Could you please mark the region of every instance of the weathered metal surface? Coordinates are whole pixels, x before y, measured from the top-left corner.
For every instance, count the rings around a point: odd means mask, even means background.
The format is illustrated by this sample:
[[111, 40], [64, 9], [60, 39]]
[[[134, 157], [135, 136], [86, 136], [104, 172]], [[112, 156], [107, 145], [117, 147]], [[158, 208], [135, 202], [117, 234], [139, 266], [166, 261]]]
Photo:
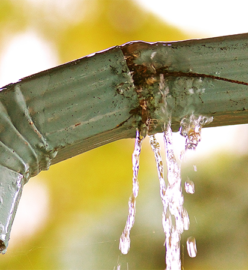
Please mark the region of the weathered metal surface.
[[[237, 35], [198, 40], [191, 40], [179, 42], [161, 43], [152, 43], [136, 42], [124, 45], [123, 49], [129, 68], [136, 74], [134, 82], [136, 89], [141, 89], [140, 99], [146, 99], [147, 109], [151, 107], [147, 118], [155, 119], [158, 124], [157, 130], [161, 130], [160, 125], [164, 120], [159, 121], [159, 117], [156, 112], [160, 106], [153, 106], [155, 95], [160, 93], [156, 91], [159, 87], [160, 75], [164, 74], [165, 85], [169, 91], [166, 99], [170, 113], [172, 117], [172, 125], [174, 131], [178, 130], [180, 121], [182, 117], [193, 112], [197, 114], [202, 114], [214, 116], [214, 120], [210, 126], [218, 126], [247, 123], [248, 103], [248, 34]], [[145, 93], [143, 97], [142, 92]], [[147, 99], [147, 92], [149, 95]]]
[[[132, 137], [132, 131], [135, 127], [130, 118], [129, 111], [137, 106], [138, 100], [133, 86], [132, 79], [122, 52], [119, 48], [113, 48], [107, 51], [66, 64], [25, 78], [14, 84], [7, 85], [1, 89], [0, 96], [0, 160], [1, 190], [4, 197], [0, 210], [0, 227], [4, 228], [0, 234], [0, 251], [5, 252], [8, 244], [8, 238], [5, 232], [10, 230], [7, 215], [12, 220], [14, 216], [19, 200], [15, 199], [9, 189], [14, 177], [18, 180], [20, 175], [23, 176], [23, 183], [27, 182], [30, 177], [36, 175], [42, 170], [48, 169], [51, 163], [55, 163], [109, 142], [123, 138]], [[10, 213], [10, 207], [13, 203], [14, 207]], [[21, 194], [22, 186], [20, 186], [19, 194]], [[12, 172], [7, 174], [5, 170]]]
[[[47, 168], [59, 149], [58, 156], [52, 162], [54, 163], [75, 155], [75, 153], [70, 153], [71, 149], [80, 153], [102, 144], [100, 139], [95, 144], [90, 141], [85, 142], [86, 139], [93, 138], [101, 133], [103, 137], [103, 143], [111, 138], [113, 132], [113, 137], [121, 138], [124, 136], [118, 131], [121, 127], [130, 117], [129, 111], [137, 105], [137, 96], [134, 90], [132, 79], [122, 52], [119, 48], [113, 48], [96, 55], [80, 59], [55, 68], [23, 79], [19, 82], [15, 84], [9, 85], [3, 88], [0, 96], [0, 100], [6, 109], [9, 116], [13, 124], [26, 140], [36, 154], [36, 168], [29, 168], [30, 175], [36, 175], [38, 170]], [[127, 124], [126, 129], [131, 128]]]
[[[171, 117], [173, 130], [178, 130], [181, 118], [192, 113], [214, 116], [213, 126], [248, 123], [248, 34], [239, 35], [209, 39], [164, 43], [156, 43], [134, 42], [114, 47], [98, 53], [25, 78], [16, 83], [3, 87], [0, 92], [0, 166], [1, 183], [0, 196], [0, 251], [4, 253], [7, 247], [11, 227], [22, 191], [23, 184], [27, 182], [30, 177], [56, 163], [99, 146], [119, 139], [135, 137], [135, 131], [138, 127], [151, 133], [160, 132], [164, 123]], [[19, 188], [12, 189], [13, 184]]]
[[0, 219], [1, 223], [0, 224], [0, 252], [5, 253], [7, 248], [12, 226], [20, 199], [21, 198], [22, 190], [24, 184], [24, 180], [23, 175], [20, 174], [0, 165], [1, 180], [0, 183], [0, 215], [1, 213]]

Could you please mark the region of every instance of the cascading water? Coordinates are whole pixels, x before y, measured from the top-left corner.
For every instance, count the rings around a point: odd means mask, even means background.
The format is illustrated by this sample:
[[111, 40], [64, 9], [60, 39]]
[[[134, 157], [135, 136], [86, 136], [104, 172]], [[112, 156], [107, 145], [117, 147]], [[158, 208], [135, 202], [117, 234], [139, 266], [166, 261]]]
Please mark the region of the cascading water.
[[129, 199], [129, 204], [128, 202], [129, 208], [129, 212], [125, 227], [123, 232], [120, 238], [119, 247], [119, 248], [122, 253], [123, 254], [127, 254], [130, 248], [130, 232], [132, 227], [133, 227], [135, 219], [136, 203], [136, 197], [138, 196], [139, 188], [138, 180], [139, 162], [139, 158], [141, 150], [142, 140], [144, 140], [140, 138], [140, 134], [138, 130], [136, 132], [135, 148], [132, 156], [133, 170], [133, 190], [132, 195]]
[[[164, 128], [164, 138], [167, 169], [167, 178], [168, 182], [167, 187], [164, 178], [164, 168], [160, 150], [160, 146], [155, 135], [150, 135], [150, 144], [154, 153], [160, 186], [160, 196], [163, 204], [162, 223], [165, 236], [166, 258], [166, 270], [181, 270], [180, 247], [181, 234], [182, 234], [184, 230], [188, 230], [190, 222], [187, 211], [183, 208], [184, 198], [182, 193], [181, 180], [181, 163], [187, 150], [195, 150], [201, 139], [201, 130], [203, 125], [210, 123], [214, 119], [211, 117], [200, 116], [196, 117], [193, 113], [189, 116], [185, 117], [181, 120], [180, 133], [185, 139], [185, 147], [180, 156], [180, 162], [178, 162], [174, 153], [172, 139], [172, 133], [170, 121], [168, 123]], [[135, 216], [136, 197], [137, 197], [139, 189], [138, 181], [139, 159], [143, 139], [141, 139], [138, 129], [136, 133], [135, 147], [132, 158], [133, 162], [133, 193], [129, 200], [129, 213], [125, 227], [120, 239], [119, 249], [123, 254], [127, 254], [130, 248], [130, 230], [134, 224]], [[189, 237], [187, 240], [187, 249], [190, 257], [195, 257], [197, 253], [196, 242], [195, 237]], [[186, 192], [192, 194], [195, 192], [194, 183], [188, 179], [187, 180], [184, 187]], [[195, 172], [197, 169], [195, 166], [194, 168]]]
[[[181, 163], [185, 155], [188, 150], [195, 150], [201, 139], [201, 130], [203, 126], [211, 122], [214, 118], [203, 116], [197, 116], [193, 113], [183, 118], [180, 123], [180, 133], [185, 139], [185, 148], [180, 155], [180, 162], [178, 162], [174, 153], [172, 142], [172, 133], [169, 113], [166, 99], [169, 92], [169, 88], [163, 74], [160, 74], [159, 85], [159, 92], [162, 98], [161, 114], [168, 120], [164, 127], [164, 138], [167, 169], [167, 178], [168, 182], [167, 187], [164, 180], [164, 172], [163, 163], [160, 151], [160, 147], [155, 135], [150, 135], [150, 144], [155, 156], [156, 163], [160, 187], [160, 196], [162, 201], [163, 207], [162, 222], [165, 235], [166, 259], [167, 270], [181, 270], [180, 249], [180, 242], [183, 231], [189, 229], [190, 220], [187, 211], [183, 207], [184, 200], [182, 192], [181, 181]], [[130, 231], [134, 223], [135, 215], [136, 198], [138, 194], [138, 181], [137, 177], [139, 168], [139, 157], [141, 150], [142, 139], [140, 137], [138, 130], [136, 134], [135, 147], [133, 154], [133, 193], [129, 200], [129, 213], [125, 227], [120, 239], [119, 249], [123, 254], [127, 254], [130, 248]], [[195, 239], [191, 236], [187, 241], [187, 246], [189, 257], [195, 257], [197, 252]], [[185, 182], [185, 192], [193, 194], [195, 190], [193, 182], [189, 180]], [[198, 169], [194, 167], [195, 172]]]
[[[170, 123], [166, 127], [164, 131], [164, 136], [166, 156], [168, 186], [166, 190], [166, 199], [168, 206], [168, 210], [164, 211], [163, 216], [163, 226], [165, 234], [166, 260], [167, 270], [177, 270], [181, 269], [180, 250], [180, 243], [181, 235], [184, 230], [188, 230], [189, 226], [189, 219], [187, 211], [183, 207], [184, 197], [183, 199], [181, 184], [181, 168], [176, 159], [173, 148], [172, 141], [172, 133]], [[174, 217], [174, 225], [172, 221]]]

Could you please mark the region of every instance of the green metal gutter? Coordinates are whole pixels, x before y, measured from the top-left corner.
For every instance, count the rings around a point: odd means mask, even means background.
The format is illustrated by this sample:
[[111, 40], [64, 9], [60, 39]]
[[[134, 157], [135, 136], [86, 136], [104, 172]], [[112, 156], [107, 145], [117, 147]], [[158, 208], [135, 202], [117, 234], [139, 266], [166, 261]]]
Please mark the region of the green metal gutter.
[[174, 131], [178, 130], [180, 121], [185, 116], [193, 113], [214, 116], [214, 121], [208, 126], [217, 126], [248, 123], [248, 34], [216, 38], [166, 43], [156, 43], [132, 42], [97, 53], [25, 78], [16, 83], [8, 85], [0, 89], [0, 173], [1, 177], [0, 186], [0, 249], [2, 253], [6, 252], [10, 235], [11, 228], [23, 187], [30, 177], [37, 175], [42, 170], [46, 170], [51, 165], [99, 146], [124, 138], [133, 138], [137, 127], [147, 131], [151, 134], [161, 131], [161, 127], [166, 120], [165, 105], [172, 116], [172, 127]]

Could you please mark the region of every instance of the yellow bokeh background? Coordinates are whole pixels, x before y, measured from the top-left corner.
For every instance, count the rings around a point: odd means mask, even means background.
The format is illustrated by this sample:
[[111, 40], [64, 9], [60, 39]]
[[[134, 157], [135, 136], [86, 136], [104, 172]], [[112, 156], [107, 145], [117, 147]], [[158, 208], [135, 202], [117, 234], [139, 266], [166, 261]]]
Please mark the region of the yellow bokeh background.
[[[16, 269], [61, 269], [115, 269], [120, 262], [122, 269], [165, 269], [165, 249], [163, 245], [164, 239], [161, 221], [162, 206], [159, 196], [159, 187], [154, 158], [148, 142], [144, 143], [141, 156], [139, 179], [140, 183], [140, 192], [137, 201], [137, 217], [131, 233], [131, 249], [128, 255], [122, 256], [118, 248], [118, 241], [125, 224], [128, 211], [128, 201], [132, 188], [132, 168], [131, 157], [135, 140], [122, 140], [93, 150], [53, 166], [47, 171], [30, 180], [30, 184], [39, 182], [45, 185], [49, 197], [48, 212], [46, 217], [35, 232], [26, 237], [25, 226], [16, 243], [11, 240], [7, 253], [0, 257], [0, 269]], [[134, 40], [143, 40], [149, 42], [179, 40], [190, 38], [190, 34], [186, 34], [162, 21], [130, 0], [95, 0], [73, 1], [54, 1], [0, 0], [0, 50], [13, 35], [32, 30], [55, 48], [61, 64], [100, 50]], [[247, 156], [235, 157], [222, 153], [210, 159], [200, 159], [195, 162], [198, 168], [197, 174], [192, 167], [185, 167], [183, 171], [183, 182], [189, 177], [195, 182], [197, 192], [194, 196], [185, 194], [185, 203], [191, 218], [190, 231], [185, 233], [182, 239], [182, 264], [185, 269], [248, 269], [248, 261], [246, 257], [248, 235], [246, 228], [248, 200], [245, 195], [247, 173], [245, 169], [248, 160]], [[197, 238], [198, 254], [195, 259], [188, 258], [185, 241], [192, 234]]]

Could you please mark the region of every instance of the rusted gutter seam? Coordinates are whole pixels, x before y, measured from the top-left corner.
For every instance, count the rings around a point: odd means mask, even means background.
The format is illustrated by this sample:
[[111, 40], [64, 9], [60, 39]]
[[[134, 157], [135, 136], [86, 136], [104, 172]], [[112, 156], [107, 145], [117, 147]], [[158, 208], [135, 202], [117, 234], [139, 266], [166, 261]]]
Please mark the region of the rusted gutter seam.
[[192, 113], [214, 116], [213, 126], [247, 123], [248, 101], [248, 34], [218, 38], [178, 42], [158, 43], [132, 42], [109, 49], [25, 78], [14, 84], [10, 84], [0, 89], [0, 172], [1, 176], [0, 187], [0, 251], [5, 254], [8, 243], [11, 228], [23, 187], [30, 177], [36, 175], [42, 170], [48, 169], [51, 165], [104, 144], [123, 138], [131, 138], [135, 136], [135, 128], [139, 128], [150, 133], [160, 132], [163, 124], [167, 119], [166, 111], [169, 111], [172, 118], [172, 127], [174, 131], [178, 130], [181, 118]]

